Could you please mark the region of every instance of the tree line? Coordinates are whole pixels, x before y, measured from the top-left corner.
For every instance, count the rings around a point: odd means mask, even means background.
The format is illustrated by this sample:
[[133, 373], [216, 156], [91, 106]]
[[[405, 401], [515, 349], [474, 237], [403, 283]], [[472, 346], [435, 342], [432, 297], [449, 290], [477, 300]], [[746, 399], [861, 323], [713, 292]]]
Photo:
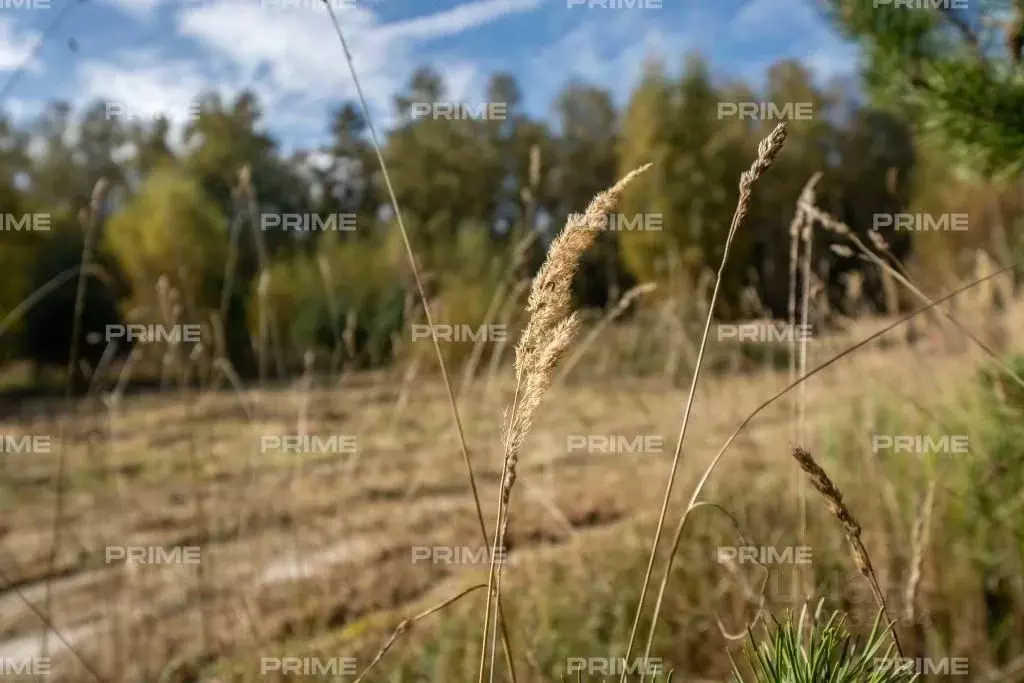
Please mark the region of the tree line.
[[[880, 229], [895, 257], [912, 267], [920, 282], [939, 289], [965, 269], [965, 250], [1015, 253], [1021, 196], [1019, 181], [964, 174], [961, 159], [915, 127], [911, 110], [877, 105], [850, 82], [816, 83], [810, 70], [797, 61], [780, 61], [769, 69], [763, 87], [717, 77], [700, 55], [690, 54], [677, 70], [651, 58], [621, 109], [607, 90], [579, 81], [566, 82], [544, 120], [524, 112], [520, 87], [511, 73], [495, 73], [489, 80], [484, 101], [498, 107], [450, 106], [444, 112], [480, 109], [490, 116], [433, 115], [449, 98], [443, 74], [421, 67], [392, 101], [398, 123], [382, 138], [382, 153], [432, 301], [445, 321], [481, 323], [504, 281], [531, 276], [564, 219], [631, 169], [652, 162], [583, 263], [576, 294], [582, 307], [606, 308], [637, 283], [658, 283], [657, 297], [685, 301], [697, 295], [708, 270], [717, 268], [737, 198], [738, 179], [781, 114], [789, 117], [789, 138], [775, 166], [758, 186], [745, 226], [732, 246], [717, 313], [722, 319], [787, 314], [790, 226], [801, 189], [818, 172], [817, 203], [863, 236]], [[53, 102], [34, 119], [18, 126], [0, 111], [0, 201], [6, 221], [0, 234], [0, 262], [7, 285], [0, 292], [0, 360], [66, 365], [71, 344], [77, 283], [74, 273], [87, 249], [96, 272], [88, 276], [83, 313], [81, 359], [94, 366], [104, 357], [103, 331], [108, 324], [189, 322], [209, 327], [208, 345], [243, 373], [295, 371], [309, 351], [322, 351], [335, 367], [386, 365], [420, 309], [369, 129], [357, 102], [339, 102], [331, 109], [322, 146], [287, 153], [271, 133], [257, 95], [244, 91], [231, 98], [199, 93], [196, 112], [175, 139], [169, 120], [133, 121], [111, 115], [110, 102], [97, 101], [76, 112], [67, 102]], [[831, 308], [849, 313], [845, 285], [854, 272], [863, 278], [862, 310], [885, 308], [879, 272], [854, 255], [831, 249], [828, 233], [816, 238], [813, 268]], [[967, 231], [919, 233], [879, 227], [878, 215], [956, 213], [969, 216]], [[49, 230], [29, 230], [25, 216], [46, 216]], [[23, 302], [43, 287], [46, 295], [27, 308]]]

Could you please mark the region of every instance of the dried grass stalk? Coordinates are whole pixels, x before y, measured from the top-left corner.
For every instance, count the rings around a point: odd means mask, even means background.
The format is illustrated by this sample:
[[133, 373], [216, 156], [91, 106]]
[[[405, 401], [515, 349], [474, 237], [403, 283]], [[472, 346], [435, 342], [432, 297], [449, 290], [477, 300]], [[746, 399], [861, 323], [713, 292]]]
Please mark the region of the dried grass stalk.
[[903, 651], [888, 611], [867, 551], [861, 539], [861, 528], [843, 500], [841, 492], [809, 452], [799, 447], [795, 447], [792, 453], [799, 465], [808, 475], [812, 486], [821, 493], [831, 514], [843, 525], [846, 537], [851, 547], [853, 558], [858, 570], [868, 582], [885, 619], [889, 624], [897, 650], [903, 657]]
[[904, 614], [906, 621], [913, 622], [916, 617], [916, 600], [919, 593], [923, 556], [929, 542], [929, 534], [933, 510], [936, 485], [936, 480], [931, 479], [925, 498], [915, 522], [912, 534], [912, 552], [911, 569], [904, 596]]
[[583, 213], [570, 215], [565, 227], [552, 243], [546, 258], [533, 281], [526, 307], [530, 317], [517, 345], [515, 359], [516, 391], [507, 428], [499, 504], [489, 574], [484, 634], [479, 673], [479, 682], [484, 679], [492, 599], [500, 595], [501, 567], [494, 562], [498, 549], [503, 548], [507, 527], [507, 511], [512, 489], [516, 481], [519, 450], [530, 429], [536, 410], [554, 378], [554, 369], [579, 331], [579, 317], [572, 308], [571, 282], [579, 266], [581, 257], [607, 226], [609, 213], [613, 210], [626, 186], [652, 166], [648, 164], [629, 173], [610, 189], [597, 195]]
[[[922, 302], [931, 310], [935, 302], [910, 281], [909, 278], [884, 260], [873, 251], [846, 225], [834, 217], [818, 208], [811, 203], [801, 201], [800, 205], [805, 211], [828, 230], [848, 238], [867, 259], [879, 266], [883, 274], [891, 278], [888, 282], [897, 281]], [[940, 331], [944, 326], [940, 314], [961, 330], [963, 334], [981, 349], [1020, 386], [1024, 389], [1024, 379], [1006, 361], [1001, 354], [987, 344], [971, 329], [951, 313], [944, 310], [929, 313], [936, 318]], [[980, 285], [983, 292], [992, 279], [1002, 274], [1002, 269], [990, 270], [971, 283]], [[882, 240], [881, 246], [888, 247]]]
[[[693, 403], [712, 322], [712, 316], [733, 240], [737, 231], [748, 213], [754, 186], [759, 179], [772, 165], [781, 150], [786, 137], [786, 123], [781, 123], [759, 143], [757, 157], [748, 170], [741, 174], [737, 206], [732, 219], [708, 307], [701, 341], [690, 386], [689, 395], [684, 409], [672, 465], [665, 492], [640, 596], [632, 627], [625, 657], [628, 661], [632, 652], [658, 549], [664, 529], [665, 520], [680, 462], [683, 441], [692, 411]], [[656, 602], [644, 658], [649, 658], [654, 636], [670, 573], [683, 528], [714, 465], [712, 464], [694, 491], [687, 509], [680, 522], [673, 548], [668, 558]], [[624, 683], [626, 674], [624, 670], [619, 681]]]

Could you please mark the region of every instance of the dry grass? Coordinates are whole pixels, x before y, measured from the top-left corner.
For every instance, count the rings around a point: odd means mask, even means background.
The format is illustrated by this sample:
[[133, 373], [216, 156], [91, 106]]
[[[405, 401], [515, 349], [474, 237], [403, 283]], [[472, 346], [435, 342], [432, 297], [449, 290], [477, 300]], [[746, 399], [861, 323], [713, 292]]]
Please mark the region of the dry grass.
[[[413, 545], [477, 547], [474, 511], [444, 409], [445, 387], [425, 378], [413, 387], [417, 410], [404, 413], [397, 430], [388, 427], [396, 395], [380, 384], [346, 388], [342, 405], [330, 384], [303, 389], [198, 396], [188, 421], [177, 396], [127, 399], [100, 460], [90, 459], [87, 437], [95, 425], [88, 414], [68, 418], [65, 540], [52, 575], [57, 629], [109, 680], [123, 666], [123, 680], [155, 680], [166, 663], [220, 674], [222, 680], [256, 680], [260, 657], [279, 653], [354, 653], [365, 666], [398, 624], [486, 579], [486, 567], [410, 561]], [[519, 468], [523, 483], [541, 485], [544, 469], [550, 467], [556, 489], [544, 492], [573, 527], [573, 533], [528, 497], [513, 506], [507, 543], [516, 561], [508, 567], [503, 593], [525, 606], [568, 589], [581, 606], [616, 597], [582, 578], [614, 573], [631, 556], [633, 587], [642, 580], [643, 544], [657, 518], [650, 487], [670, 474], [670, 458], [567, 454], [564, 435], [584, 432], [632, 434], [665, 430], [688, 392], [666, 389], [659, 381], [623, 382], [612, 392], [604, 382], [554, 387], [547, 398], [559, 410], [538, 412], [526, 445], [531, 455]], [[984, 358], [935, 357], [923, 372], [918, 353], [895, 348], [860, 352], [819, 381], [808, 380], [808, 430], [822, 435], [893, 384], [908, 396], [949, 395], [935, 381], [968, 381], [973, 363]], [[667, 592], [665, 638], [687, 643], [684, 664], [699, 676], [725, 675], [713, 614], [735, 631], [755, 613], [742, 597], [740, 578], [729, 578], [723, 604], [713, 598], [727, 576], [701, 557], [732, 536], [726, 529], [717, 540], [697, 526], [678, 575], [694, 590]], [[738, 517], [747, 536], [765, 544], [798, 519], [793, 506], [772, 509], [786, 475], [789, 412], [781, 407], [764, 411], [734, 447], [731, 474], [708, 490]], [[54, 471], [49, 458], [26, 462], [21, 458], [3, 495], [4, 571], [31, 605], [38, 603], [48, 570], [47, 553]], [[752, 377], [716, 378], [697, 394], [688, 442], [698, 453], [717, 445], [764, 399], [787, 386], [785, 372]], [[880, 590], [903, 611], [903, 588], [914, 564], [919, 565], [919, 614], [957, 610], [971, 584], [970, 564], [944, 557], [945, 568], [911, 557], [897, 574], [882, 560]], [[303, 403], [311, 433], [355, 433], [362, 445], [358, 458], [304, 456], [300, 462], [273, 456], [247, 463], [261, 434], [291, 431]], [[514, 388], [507, 379], [497, 392], [477, 387], [465, 402], [468, 444], [481, 460], [481, 494], [496, 501], [500, 487], [500, 445], [491, 420]], [[204, 598], [192, 586], [191, 567], [136, 566], [130, 581], [121, 582], [126, 565], [104, 565], [101, 550], [106, 543], [188, 545], [198, 540], [210, 562]], [[876, 504], [878, 482], [859, 474], [843, 482], [851, 508], [864, 510], [865, 545], [873, 555], [888, 559], [902, 547]], [[422, 634], [404, 633], [377, 667], [382, 675], [425, 665], [415, 654], [426, 643], [448, 641], [439, 628], [463, 618], [447, 611], [422, 621]], [[39, 619], [10, 588], [3, 601], [2, 631], [6, 642], [38, 635]], [[829, 525], [818, 524], [812, 507], [808, 536], [823, 570], [844, 565]], [[7, 433], [52, 430], [53, 413], [40, 403], [3, 426]], [[311, 573], [264, 583], [269, 568], [297, 552], [312, 565]], [[478, 632], [484, 597], [478, 590], [464, 597], [468, 633]], [[432, 464], [414, 499], [405, 498], [409, 465], [421, 460]], [[64, 650], [56, 680], [81, 680], [89, 675]], [[195, 539], [194, 498], [205, 501], [207, 538]], [[186, 436], [195, 433], [202, 463], [193, 481]], [[196, 619], [204, 602], [213, 642], [204, 646]], [[688, 486], [697, 482], [699, 463], [687, 459], [678, 477]], [[521, 680], [548, 680], [526, 659], [520, 659]], [[124, 501], [105, 485], [113, 472], [124, 480]], [[537, 646], [526, 629], [512, 634], [526, 652]], [[577, 579], [541, 582], [557, 566]], [[812, 366], [832, 353], [810, 346]], [[348, 546], [348, 557], [331, 558], [329, 550]], [[115, 660], [114, 643], [134, 654]], [[622, 646], [628, 633], [629, 615], [622, 614]], [[700, 636], [679, 630], [690, 619]], [[957, 583], [935, 591], [946, 574]], [[602, 652], [595, 644], [574, 653]], [[975, 620], [957, 627], [965, 636]], [[246, 409], [261, 417], [250, 423]]]
[[[500, 600], [500, 582], [503, 563], [497, 563], [498, 549], [504, 551], [508, 525], [508, 507], [517, 475], [518, 460], [522, 444], [530, 430], [535, 413], [553, 381], [556, 367], [575, 338], [580, 324], [578, 317], [572, 311], [572, 281], [583, 253], [591, 246], [608, 222], [608, 218], [628, 184], [651, 166], [647, 165], [628, 174], [613, 187], [594, 198], [584, 213], [570, 216], [564, 229], [551, 244], [546, 258], [534, 278], [527, 304], [529, 318], [516, 349], [515, 362], [516, 389], [507, 423], [498, 511], [488, 579], [488, 596], [484, 614], [484, 631], [478, 679], [483, 682], [486, 670], [487, 637], [490, 631], [491, 599]], [[493, 680], [493, 659], [490, 665]]]
[[[862, 529], [843, 500], [841, 492], [808, 451], [798, 447], [793, 449], [793, 456], [804, 472], [808, 475], [813, 486], [824, 498], [829, 512], [842, 524], [846, 538], [850, 544], [857, 569], [868, 582], [887, 623], [892, 624], [885, 601], [878, 583], [877, 577], [862, 539]], [[903, 652], [895, 631], [892, 632], [897, 652], [903, 657]]]

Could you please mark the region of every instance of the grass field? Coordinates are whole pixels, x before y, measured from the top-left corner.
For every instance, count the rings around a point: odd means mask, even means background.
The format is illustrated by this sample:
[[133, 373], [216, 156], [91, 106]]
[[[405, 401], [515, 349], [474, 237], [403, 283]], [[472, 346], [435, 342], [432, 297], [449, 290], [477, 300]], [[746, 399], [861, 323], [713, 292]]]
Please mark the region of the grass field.
[[[0, 658], [13, 662], [40, 657], [46, 582], [52, 586], [51, 680], [88, 680], [90, 668], [105, 680], [170, 681], [331, 680], [351, 680], [368, 666], [398, 623], [487, 579], [488, 563], [443, 385], [428, 374], [405, 380], [395, 373], [310, 380], [306, 386], [133, 394], [114, 402], [82, 401], [69, 414], [55, 398], [24, 402], [0, 424], [8, 438], [52, 434], [50, 452], [7, 452], [0, 487], [0, 562], [7, 585], [0, 598]], [[816, 454], [859, 521], [886, 600], [914, 657], [965, 658], [969, 680], [1023, 681], [1024, 603], [1021, 532], [1024, 522], [1020, 459], [1000, 486], [973, 477], [1003, 454], [998, 443], [1021, 427], [995, 424], [982, 406], [978, 370], [987, 360], [974, 347], [926, 350], [899, 343], [874, 343], [806, 381], [806, 448]], [[556, 681], [571, 659], [614, 658], [627, 641], [688, 390], [654, 378], [589, 379], [584, 369], [552, 389], [522, 450], [519, 487], [512, 499], [502, 591], [520, 681]], [[869, 630], [878, 608], [851, 560], [840, 526], [809, 488], [806, 531], [801, 532], [792, 394], [763, 410], [740, 434], [701, 499], [717, 502], [733, 517], [746, 543], [723, 512], [706, 506], [693, 518], [675, 563], [652, 654], [688, 681], [725, 679], [742, 635], [762, 599], [774, 615], [805, 603], [794, 576], [829, 607], [845, 610], [851, 631]], [[485, 591], [477, 590], [402, 634], [364, 681], [470, 681], [477, 669]], [[785, 371], [708, 375], [699, 387], [668, 517], [672, 530], [701, 471], [737, 426], [789, 381]], [[457, 399], [489, 531], [493, 524], [501, 470], [502, 414], [515, 388], [510, 381], [474, 386]], [[969, 453], [872, 453], [872, 434], [962, 434], [969, 438]], [[876, 319], [808, 345], [810, 369], [888, 321]], [[64, 449], [65, 485], [60, 551], [50, 570], [58, 454]], [[342, 440], [288, 454], [267, 437], [291, 434], [338, 435]], [[771, 548], [765, 564], [720, 560], [719, 547]], [[1002, 316], [1010, 339], [1016, 339], [1024, 317], [1018, 305]], [[780, 549], [807, 546], [811, 564], [794, 564]], [[982, 488], [995, 497], [995, 510], [970, 503]], [[305, 675], [284, 672], [285, 657], [298, 658]], [[130, 547], [148, 549], [130, 563], [117, 553]], [[935, 486], [931, 508], [921, 517], [929, 484]]]

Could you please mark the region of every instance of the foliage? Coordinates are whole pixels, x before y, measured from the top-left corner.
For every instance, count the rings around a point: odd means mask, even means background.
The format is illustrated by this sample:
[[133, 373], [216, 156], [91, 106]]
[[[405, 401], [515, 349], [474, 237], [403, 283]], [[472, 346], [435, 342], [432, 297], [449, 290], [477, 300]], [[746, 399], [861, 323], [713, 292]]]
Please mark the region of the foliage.
[[[23, 319], [22, 356], [40, 364], [66, 366], [71, 346], [78, 278], [76, 274], [67, 278], [36, 305], [26, 311]], [[89, 274], [86, 278], [81, 334], [77, 341], [79, 358], [95, 368], [106, 346], [102, 341], [106, 326], [122, 323], [117, 301], [123, 286], [115, 260], [107, 253], [101, 251], [94, 255], [93, 262], [102, 268], [104, 276]], [[82, 227], [75, 218], [64, 216], [54, 220], [51, 232], [42, 242], [31, 265], [29, 290], [36, 291], [62, 274], [80, 267], [84, 242]], [[118, 351], [123, 354], [128, 348], [122, 346]]]
[[1024, 73], [1021, 63], [1022, 18], [1019, 3], [1011, 9], [1009, 0], [979, 0], [962, 9], [942, 6], [925, 11], [913, 11], [895, 4], [880, 5], [849, 0], [827, 0], [827, 12], [837, 26], [861, 44], [867, 55], [866, 81], [878, 101], [898, 108], [908, 119], [919, 124], [921, 130], [936, 137], [962, 165], [987, 176], [1011, 177], [1024, 169]]
[[[0, 290], [0, 320], [6, 319], [29, 294], [33, 265], [42, 239], [39, 232], [0, 232], [0, 272], [4, 272], [4, 285]], [[15, 357], [18, 351], [18, 340], [23, 327], [23, 320], [12, 320], [11, 328], [0, 338], [0, 364]], [[0, 206], [6, 207], [4, 212], [14, 216], [19, 216], [27, 212], [17, 193], [11, 188], [0, 186]]]
[[[753, 673], [752, 679], [745, 677], [734, 661], [734, 683], [860, 683], [911, 683], [919, 678], [917, 674], [906, 670], [895, 654], [895, 648], [886, 628], [881, 626], [882, 615], [879, 613], [871, 632], [863, 643], [847, 632], [843, 625], [843, 618], [835, 611], [824, 624], [819, 621], [819, 613], [809, 618], [805, 605], [798, 621], [794, 622], [793, 613], [787, 613], [781, 623], [770, 615], [771, 623], [764, 626], [765, 636], [759, 640], [749, 630], [744, 652], [745, 658]], [[889, 645], [883, 650], [887, 640]]]
[[[893, 98], [891, 111], [864, 105], [849, 88], [817, 82], [807, 67], [787, 59], [771, 66], [763, 88], [717, 78], [700, 56], [690, 54], [678, 70], [651, 60], [622, 108], [607, 90], [579, 80], [567, 82], [554, 100], [551, 121], [526, 115], [517, 81], [505, 72], [491, 75], [486, 101], [507, 104], [505, 117], [453, 120], [412, 115], [412, 103], [447, 99], [445, 78], [427, 67], [416, 71], [395, 97], [396, 125], [380, 140], [414, 252], [427, 272], [429, 293], [454, 323], [472, 326], [481, 323], [508, 265], [509, 251], [530, 229], [539, 233], [514, 280], [530, 276], [565, 219], [626, 172], [649, 161], [655, 165], [624, 197], [616, 225], [584, 256], [573, 287], [580, 307], [608, 310], [629, 287], [652, 280], [661, 286], [637, 308], [661, 296], [682, 300], [697, 299], [701, 277], [720, 262], [736, 199], [737, 181], [771, 122], [718, 115], [722, 102], [810, 103], [812, 117], [791, 120], [786, 147], [754, 196], [745, 228], [737, 234], [723, 278], [717, 314], [723, 318], [743, 316], [750, 289], [756, 292], [765, 315], [785, 316], [788, 306], [789, 228], [799, 193], [812, 174], [822, 172], [816, 201], [866, 239], [876, 212], [970, 210], [972, 230], [951, 237], [883, 232], [897, 260], [921, 254], [914, 273], [929, 294], [944, 285], [962, 250], [1022, 245], [1020, 186], [991, 187], [961, 179], [951, 149], [915, 138], [911, 124], [920, 119], [911, 99]], [[383, 362], [392, 357], [391, 340], [419, 304], [405, 273], [389, 261], [400, 242], [368, 128], [355, 102], [340, 102], [329, 112], [324, 143], [285, 154], [265, 126], [264, 106], [252, 91], [230, 98], [199, 92], [199, 114], [174, 141], [168, 121], [126, 122], [106, 115], [102, 100], [80, 108], [56, 101], [23, 126], [0, 117], [0, 203], [70, 216], [85, 207], [99, 178], [108, 179], [107, 214], [102, 241], [125, 274], [132, 294], [117, 304], [153, 318], [161, 275], [180, 291], [187, 314], [204, 319], [218, 307], [227, 277], [232, 284], [225, 324], [227, 349], [238, 370], [250, 365], [257, 277], [269, 265], [281, 335], [339, 357], [337, 336], [355, 315], [358, 337], [378, 347], [371, 355]], [[837, 237], [819, 231], [812, 266], [834, 309], [840, 308], [845, 276], [855, 271], [865, 275], [864, 299], [880, 311], [884, 299], [877, 269], [829, 250]], [[862, 33], [882, 21], [886, 50], [906, 49], [900, 35], [918, 36], [921, 56], [942, 50], [929, 12], [904, 12], [887, 25], [888, 7], [869, 16], [851, 15], [850, 25]], [[357, 230], [329, 248], [303, 230], [260, 231], [259, 217], [269, 212], [306, 215], [355, 214]], [[30, 293], [28, 271], [39, 256], [39, 239], [7, 233], [0, 260], [13, 283], [0, 296], [0, 310], [9, 311]], [[334, 304], [329, 304], [318, 276], [321, 257], [336, 262]], [[643, 215], [660, 222], [661, 230], [635, 229]], [[371, 311], [381, 311], [380, 329], [373, 327]], [[252, 183], [241, 193], [245, 168]], [[28, 141], [34, 137], [38, 149], [28, 155]], [[453, 359], [466, 349], [453, 345]]]
[[[383, 236], [366, 240], [343, 240], [325, 232], [314, 255], [297, 254], [288, 260], [276, 262], [270, 270], [266, 295], [266, 307], [269, 311], [270, 321], [281, 332], [280, 343], [293, 354], [289, 361], [290, 366], [299, 368], [304, 352], [313, 351], [319, 356], [334, 358], [362, 365], [378, 365], [387, 361], [391, 352], [393, 335], [401, 334], [406, 291], [397, 281], [399, 251]], [[261, 319], [266, 308], [261, 304], [258, 282], [253, 282], [248, 305], [250, 335], [259, 338]], [[355, 322], [351, 349], [345, 344], [344, 335], [351, 320]]]
[[190, 306], [201, 309], [212, 309], [218, 306], [224, 265], [227, 261], [228, 237], [226, 220], [193, 179], [178, 170], [164, 167], [151, 175], [133, 200], [110, 219], [104, 232], [106, 242], [124, 269], [131, 285], [135, 303], [152, 311], [157, 311], [155, 280], [158, 275], [166, 275], [173, 287], [180, 290], [185, 302]]

